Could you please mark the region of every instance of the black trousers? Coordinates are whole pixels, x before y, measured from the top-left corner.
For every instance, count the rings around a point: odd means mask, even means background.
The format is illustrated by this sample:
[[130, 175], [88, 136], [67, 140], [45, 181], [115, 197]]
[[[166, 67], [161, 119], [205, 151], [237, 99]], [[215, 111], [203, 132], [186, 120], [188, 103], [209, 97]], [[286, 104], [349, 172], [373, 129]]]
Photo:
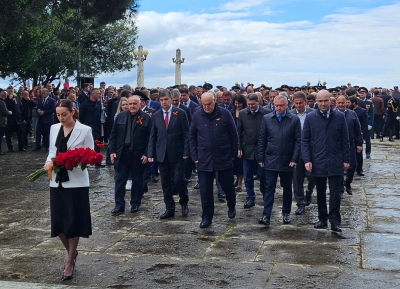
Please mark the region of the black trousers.
[[[341, 201], [340, 196], [340, 187], [343, 180], [343, 176], [331, 176], [327, 177], [313, 177], [316, 185], [317, 194], [318, 214], [319, 220], [326, 223], [328, 219], [331, 224], [341, 225], [340, 206]], [[330, 193], [329, 202], [329, 213], [328, 213], [326, 201], [326, 197], [327, 179]]]
[[179, 203], [181, 205], [187, 205], [189, 199], [188, 195], [187, 184], [184, 179], [185, 165], [185, 160], [183, 159], [177, 162], [170, 162], [166, 156], [164, 161], [158, 163], [160, 171], [161, 179], [161, 183], [163, 191], [164, 197], [164, 202], [166, 206], [166, 210], [175, 211], [175, 202], [173, 198], [174, 184], [180, 198]]
[[300, 206], [305, 206], [304, 201], [304, 180], [306, 176], [308, 181], [307, 190], [311, 192], [312, 192], [315, 185], [314, 180], [311, 173], [306, 170], [304, 162], [302, 158], [301, 159], [300, 157], [299, 162], [296, 166], [294, 173], [293, 184], [294, 195], [296, 198], [298, 208]]
[[[210, 172], [202, 171], [198, 170], [198, 175], [200, 191], [202, 208], [202, 219], [212, 220], [214, 213], [214, 196], [213, 192], [214, 186], [214, 180], [215, 172]], [[233, 168], [223, 170], [218, 170], [218, 180], [222, 188], [226, 195], [227, 205], [229, 210], [235, 209], [236, 201], [236, 196], [233, 184], [233, 178], [234, 180], [233, 172]]]
[[26, 122], [22, 124], [23, 138], [23, 142], [24, 146], [27, 146], [28, 144], [28, 136], [31, 130], [31, 123], [30, 121], [26, 121]]
[[20, 124], [11, 125], [7, 124], [5, 130], [6, 140], [7, 146], [9, 150], [13, 149], [11, 138], [13, 132], [16, 132], [18, 141], [18, 146], [19, 150], [22, 150], [24, 145], [23, 141], [22, 132], [22, 128]]
[[191, 158], [192, 157], [190, 157], [185, 160], [185, 177], [187, 180], [191, 179], [192, 173], [193, 168], [194, 164]]
[[0, 153], [2, 150], [1, 151], [1, 146], [3, 139], [3, 137], [5, 133], [5, 127], [0, 127]]
[[384, 127], [383, 125], [382, 132], [382, 136], [387, 136], [391, 139], [394, 131], [396, 133], [395, 129], [397, 120], [395, 116], [390, 116], [392, 115], [387, 114], [385, 118]]
[[[376, 138], [379, 138], [381, 134], [383, 122], [383, 116], [381, 115], [374, 115], [374, 133], [376, 134]], [[373, 137], [373, 133], [372, 136], [370, 137]]]

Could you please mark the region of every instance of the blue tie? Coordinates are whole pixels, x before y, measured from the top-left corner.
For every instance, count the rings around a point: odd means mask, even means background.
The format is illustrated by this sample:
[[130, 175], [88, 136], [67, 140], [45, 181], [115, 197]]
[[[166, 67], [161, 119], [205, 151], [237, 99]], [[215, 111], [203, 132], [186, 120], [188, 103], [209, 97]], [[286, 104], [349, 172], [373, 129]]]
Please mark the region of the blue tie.
[[282, 116], [278, 114], [277, 115], [278, 121], [281, 122], [282, 120]]

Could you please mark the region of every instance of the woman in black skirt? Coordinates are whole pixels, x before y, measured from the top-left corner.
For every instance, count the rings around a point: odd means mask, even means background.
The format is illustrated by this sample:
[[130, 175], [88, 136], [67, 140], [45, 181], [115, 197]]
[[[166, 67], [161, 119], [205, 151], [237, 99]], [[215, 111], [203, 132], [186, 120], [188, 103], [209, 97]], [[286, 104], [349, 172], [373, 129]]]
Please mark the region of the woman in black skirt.
[[[236, 180], [234, 184], [236, 188], [235, 189], [236, 192], [240, 192], [242, 191], [243, 171], [243, 159], [241, 158], [236, 157], [233, 161], [233, 167], [234, 175], [236, 176]], [[237, 124], [237, 119], [239, 115], [239, 111], [247, 107], [247, 103], [246, 99], [243, 95], [236, 94], [233, 98], [233, 103], [235, 107], [235, 108], [231, 110], [231, 113], [234, 119], [236, 124]]]
[[[77, 248], [80, 237], [88, 238], [92, 233], [89, 199], [89, 177], [87, 169], [82, 171], [79, 167], [71, 171], [63, 170], [56, 175], [53, 170], [50, 185], [50, 199], [51, 221], [51, 237], [59, 237], [67, 252], [67, 256], [62, 277], [62, 281], [68, 280], [72, 279], [75, 264], [78, 253]], [[77, 121], [78, 113], [73, 107], [73, 104], [68, 98], [60, 102], [56, 109], [56, 115], [60, 123], [52, 125], [50, 133], [50, 141], [49, 154], [44, 167], [47, 171], [51, 168], [50, 164], [58, 153], [77, 148], [89, 148], [93, 149], [94, 143], [90, 127], [83, 125]]]

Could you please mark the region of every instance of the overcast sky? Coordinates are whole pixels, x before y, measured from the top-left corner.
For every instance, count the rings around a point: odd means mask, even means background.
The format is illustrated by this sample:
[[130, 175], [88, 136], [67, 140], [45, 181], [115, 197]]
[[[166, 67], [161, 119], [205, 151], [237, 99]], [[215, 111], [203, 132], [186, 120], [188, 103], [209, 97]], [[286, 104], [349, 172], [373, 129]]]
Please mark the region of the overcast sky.
[[[310, 0], [306, 1], [294, 0], [212, 0], [183, 0], [159, 1], [141, 0], [137, 20], [139, 35], [136, 45], [142, 45], [150, 52], [144, 64], [144, 82], [147, 87], [163, 87], [174, 85], [175, 64], [171, 61], [179, 47], [185, 60], [182, 66], [182, 83], [200, 85], [206, 81], [216, 85], [232, 86], [236, 81], [245, 83], [250, 82], [258, 86], [262, 84], [275, 87], [285, 84], [292, 85], [304, 85], [308, 81], [315, 86], [319, 80], [327, 82], [329, 87], [350, 83], [354, 85], [392, 87], [400, 83], [400, 1]], [[136, 86], [137, 73], [136, 68], [119, 73], [99, 75], [96, 81], [96, 86], [102, 79], [111, 85], [121, 86], [126, 83]]]

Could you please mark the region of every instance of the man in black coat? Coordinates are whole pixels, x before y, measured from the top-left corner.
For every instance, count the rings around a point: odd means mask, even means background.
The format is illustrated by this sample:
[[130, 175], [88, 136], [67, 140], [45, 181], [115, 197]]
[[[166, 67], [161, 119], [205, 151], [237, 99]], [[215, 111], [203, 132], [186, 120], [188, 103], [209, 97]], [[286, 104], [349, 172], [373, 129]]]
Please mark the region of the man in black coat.
[[257, 162], [256, 157], [258, 145], [258, 139], [263, 116], [271, 112], [271, 110], [260, 106], [258, 102], [258, 96], [254, 93], [250, 93], [247, 97], [247, 108], [240, 111], [237, 120], [237, 128], [239, 140], [239, 144], [238, 157], [243, 159], [243, 167], [244, 181], [246, 189], [246, 201], [243, 208], [250, 208], [255, 206], [255, 201], [256, 195], [254, 191], [254, 175], [257, 175], [260, 180], [260, 191], [264, 197], [265, 191], [265, 182], [264, 171]]
[[[300, 215], [304, 214], [305, 206], [309, 206], [311, 202], [312, 194], [314, 186], [315, 186], [313, 178], [311, 174], [305, 170], [304, 161], [300, 155], [299, 161], [294, 171], [293, 185], [294, 195], [296, 199], [298, 208], [295, 212], [296, 215]], [[303, 128], [304, 122], [307, 115], [315, 109], [306, 107], [306, 93], [299, 91], [293, 94], [293, 102], [296, 107], [290, 111], [299, 117], [301, 125], [301, 131]], [[308, 187], [304, 195], [304, 179], [307, 177], [308, 183]]]
[[79, 94], [77, 99], [79, 104], [80, 105], [84, 103], [89, 101], [89, 94], [90, 84], [88, 83], [84, 83], [82, 87], [82, 89]]
[[288, 224], [291, 222], [290, 215], [292, 199], [292, 186], [293, 170], [298, 162], [300, 156], [301, 134], [301, 126], [299, 118], [288, 110], [288, 100], [284, 95], [279, 95], [274, 98], [274, 105], [275, 111], [264, 116], [261, 124], [260, 133], [258, 144], [257, 160], [260, 165], [265, 171], [265, 181], [266, 191], [264, 195], [264, 204], [263, 215], [258, 224], [269, 226], [278, 176], [280, 177], [282, 188], [283, 186], [283, 203], [282, 207], [283, 223]]
[[[84, 124], [92, 128], [92, 133], [94, 141], [95, 140], [101, 141], [101, 120], [102, 106], [100, 101], [101, 97], [99, 89], [92, 89], [89, 100], [81, 104], [79, 108], [79, 121]], [[95, 145], [95, 151], [100, 153], [100, 148]], [[96, 166], [101, 167], [101, 164], [96, 164]]]
[[12, 86], [7, 87], [7, 98], [4, 100], [8, 111], [13, 113], [7, 116], [7, 124], [5, 130], [6, 141], [9, 152], [14, 152], [11, 137], [13, 132], [17, 133], [19, 151], [25, 152], [27, 150], [24, 148], [22, 126], [21, 127], [22, 122], [22, 115], [21, 113], [22, 109], [22, 105], [21, 100], [18, 96], [14, 96], [14, 90]]
[[362, 152], [363, 139], [363, 135], [361, 131], [361, 127], [358, 116], [355, 112], [350, 109], [346, 109], [345, 99], [344, 95], [337, 98], [337, 108], [340, 112], [344, 113], [348, 129], [350, 146], [350, 159], [349, 168], [347, 171], [346, 177], [341, 188], [341, 197], [343, 196], [344, 188], [346, 188], [346, 192], [350, 195], [352, 195], [351, 183], [352, 183], [357, 164], [356, 152]]
[[[351, 102], [349, 108], [354, 111], [357, 115], [361, 126], [361, 129], [363, 137], [363, 141], [365, 141], [365, 138], [369, 136], [368, 127], [368, 117], [366, 109], [362, 108], [358, 105], [358, 99], [356, 96], [352, 96], [347, 99]], [[362, 168], [363, 166], [363, 157], [362, 150], [361, 152], [357, 152], [356, 157], [357, 155], [357, 164], [356, 171], [359, 176], [364, 176], [364, 173]]]
[[192, 159], [197, 165], [202, 207], [202, 220], [200, 224], [200, 228], [205, 228], [211, 225], [214, 213], [214, 207], [213, 184], [215, 172], [218, 172], [218, 180], [222, 188], [226, 195], [228, 210], [228, 217], [232, 219], [236, 216], [236, 197], [233, 184], [233, 159], [238, 155], [238, 137], [235, 123], [230, 112], [216, 105], [216, 98], [214, 92], [210, 91], [205, 93], [201, 97], [202, 109], [198, 109], [193, 116], [190, 132], [190, 148]]
[[29, 97], [29, 92], [25, 90], [21, 93], [22, 99], [21, 97], [22, 112], [21, 110], [22, 120], [22, 124], [23, 138], [24, 148], [30, 147], [32, 146], [28, 144], [28, 136], [31, 130], [32, 114], [32, 109], [36, 107], [36, 103], [32, 100]]
[[175, 202], [173, 198], [172, 178], [180, 198], [179, 202], [182, 208], [182, 216], [188, 216], [188, 195], [187, 184], [184, 178], [185, 161], [189, 155], [189, 126], [186, 114], [183, 110], [172, 106], [171, 93], [164, 89], [159, 92], [159, 98], [162, 108], [153, 114], [152, 119], [152, 127], [149, 145], [148, 155], [149, 162], [158, 162], [161, 176], [162, 187], [164, 196], [164, 202], [166, 206], [166, 211], [160, 215], [160, 219], [164, 219], [174, 217], [175, 213]]
[[[313, 227], [317, 229], [326, 229], [328, 218], [331, 225], [331, 230], [337, 232], [341, 232], [340, 199], [340, 188], [343, 178], [343, 171], [349, 169], [350, 155], [350, 147], [348, 130], [344, 114], [338, 111], [330, 109], [330, 100], [331, 94], [326, 90], [322, 90], [318, 92], [316, 99], [318, 105], [318, 109], [308, 114], [305, 120], [303, 129], [301, 150], [306, 170], [313, 173], [315, 183], [317, 192], [318, 216], [319, 221]], [[328, 214], [326, 202], [326, 184], [328, 178], [330, 195], [329, 202], [329, 214]]]
[[152, 124], [151, 117], [140, 109], [140, 100], [138, 96], [130, 96], [128, 100], [129, 111], [124, 111], [118, 114], [111, 132], [109, 142], [109, 149], [111, 161], [114, 165], [115, 171], [115, 207], [110, 213], [115, 216], [125, 213], [125, 185], [130, 175], [132, 177], [131, 196], [130, 204], [132, 213], [138, 212], [143, 194], [144, 188], [143, 182], [144, 178], [143, 176], [147, 161], [147, 155], [148, 145]]

